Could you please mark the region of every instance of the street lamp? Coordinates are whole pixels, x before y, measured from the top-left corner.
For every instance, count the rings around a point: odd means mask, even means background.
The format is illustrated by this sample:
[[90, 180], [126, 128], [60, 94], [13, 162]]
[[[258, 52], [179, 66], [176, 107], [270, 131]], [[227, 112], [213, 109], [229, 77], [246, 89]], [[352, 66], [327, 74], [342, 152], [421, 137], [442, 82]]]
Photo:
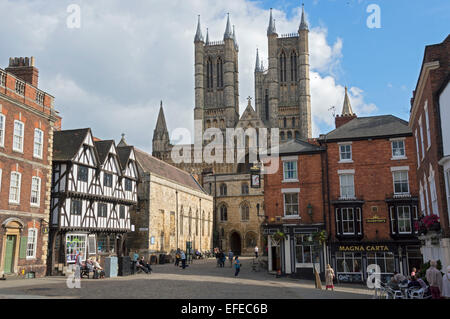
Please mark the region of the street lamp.
[[313, 209], [313, 206], [309, 203], [307, 206], [307, 213], [310, 217], [312, 222]]

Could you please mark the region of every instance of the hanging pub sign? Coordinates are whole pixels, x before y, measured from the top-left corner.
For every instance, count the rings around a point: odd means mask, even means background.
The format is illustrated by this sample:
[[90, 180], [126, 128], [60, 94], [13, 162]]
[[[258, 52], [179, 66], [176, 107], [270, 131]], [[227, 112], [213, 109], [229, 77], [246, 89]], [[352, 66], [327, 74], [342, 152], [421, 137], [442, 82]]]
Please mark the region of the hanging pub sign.
[[250, 170], [250, 177], [251, 179], [250, 184], [252, 188], [260, 188], [261, 186], [260, 175], [260, 171], [259, 167], [255, 166], [252, 166]]

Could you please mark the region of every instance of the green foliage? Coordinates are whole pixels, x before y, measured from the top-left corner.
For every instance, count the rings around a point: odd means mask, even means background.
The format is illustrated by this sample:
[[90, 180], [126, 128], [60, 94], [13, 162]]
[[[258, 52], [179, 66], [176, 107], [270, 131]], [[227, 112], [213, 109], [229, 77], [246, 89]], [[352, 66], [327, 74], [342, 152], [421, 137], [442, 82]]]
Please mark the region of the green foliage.
[[324, 230], [317, 232], [313, 234], [313, 238], [321, 244], [322, 244], [327, 241], [328, 236], [327, 232]]
[[283, 232], [279, 231], [277, 231], [273, 236], [274, 239], [278, 241], [284, 239], [286, 236]]

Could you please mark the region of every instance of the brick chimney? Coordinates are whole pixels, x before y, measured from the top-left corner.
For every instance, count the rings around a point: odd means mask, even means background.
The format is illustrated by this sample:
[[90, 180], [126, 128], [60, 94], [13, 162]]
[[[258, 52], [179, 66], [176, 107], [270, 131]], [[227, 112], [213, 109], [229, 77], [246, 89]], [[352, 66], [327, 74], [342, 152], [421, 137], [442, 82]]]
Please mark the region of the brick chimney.
[[34, 57], [29, 58], [27, 57], [16, 57], [9, 59], [9, 66], [5, 70], [5, 71], [13, 74], [17, 77], [34, 86], [38, 88], [38, 76], [39, 72], [35, 65], [35, 61]]
[[357, 118], [356, 114], [352, 114], [354, 115], [336, 115], [335, 120], [335, 128], [337, 128], [356, 118]]

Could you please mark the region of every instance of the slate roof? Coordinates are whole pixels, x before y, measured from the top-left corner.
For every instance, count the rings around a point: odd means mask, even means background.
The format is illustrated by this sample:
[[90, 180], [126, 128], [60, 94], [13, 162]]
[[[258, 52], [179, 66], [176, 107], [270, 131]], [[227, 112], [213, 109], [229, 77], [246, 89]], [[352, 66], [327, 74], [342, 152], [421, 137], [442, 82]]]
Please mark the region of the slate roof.
[[99, 162], [102, 164], [104, 163], [111, 147], [111, 145], [115, 142], [112, 140], [100, 140], [98, 141], [94, 141], [95, 149], [96, 147], [99, 158]]
[[133, 149], [133, 146], [121, 146], [116, 148], [117, 152], [122, 169], [125, 169], [127, 167], [127, 163], [132, 149]]
[[136, 159], [139, 164], [144, 171], [149, 173], [153, 173], [189, 188], [205, 193], [207, 192], [200, 186], [192, 175], [180, 169], [154, 157], [151, 155], [139, 149], [135, 148]]
[[324, 148], [299, 139], [292, 139], [279, 145], [279, 153], [280, 155], [289, 154], [310, 153], [324, 151]]
[[365, 138], [373, 138], [390, 137], [411, 135], [412, 133], [407, 121], [401, 119], [392, 115], [380, 115], [382, 116], [359, 117], [352, 120], [327, 134], [321, 135], [322, 136], [318, 139], [322, 141], [351, 140]]
[[88, 127], [83, 129], [57, 131], [54, 132], [53, 145], [53, 161], [67, 161], [71, 160], [76, 154], [81, 146], [87, 135], [90, 130]]

